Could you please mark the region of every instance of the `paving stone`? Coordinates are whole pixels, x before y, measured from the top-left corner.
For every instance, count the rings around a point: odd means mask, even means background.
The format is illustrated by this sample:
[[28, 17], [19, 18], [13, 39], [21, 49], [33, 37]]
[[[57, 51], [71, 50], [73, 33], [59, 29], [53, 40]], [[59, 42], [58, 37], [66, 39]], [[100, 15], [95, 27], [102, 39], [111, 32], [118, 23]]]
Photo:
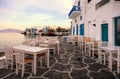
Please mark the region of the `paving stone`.
[[63, 64], [68, 64], [68, 59], [58, 59], [58, 63], [59, 62]]
[[80, 68], [78, 69], [88, 66], [81, 61], [79, 61], [77, 62], [72, 62], [73, 66], [74, 64], [73, 68]]
[[21, 77], [21, 73], [20, 72], [17, 76], [16, 73], [14, 73], [10, 75], [4, 78], [4, 79], [28, 79], [26, 78], [30, 76], [30, 73], [24, 73], [24, 77], [23, 78]]
[[71, 56], [71, 54], [65, 54], [61, 56], [63, 57], [61, 58], [65, 59], [69, 59]]
[[85, 69], [81, 70], [73, 70], [71, 73], [72, 78], [75, 79], [91, 79], [85, 74], [87, 74], [87, 70]]
[[13, 73], [14, 72], [9, 69], [0, 69], [0, 78], [1, 78], [9, 74]]
[[90, 58], [91, 57], [88, 57], [84, 59], [84, 62], [89, 63], [87, 64], [92, 63], [97, 62], [95, 60]]
[[116, 71], [116, 76], [120, 79], [120, 72], [118, 75]]
[[88, 69], [91, 71], [97, 71], [102, 68], [106, 68], [107, 67], [103, 65], [98, 63], [93, 63], [95, 64], [90, 64]]
[[51, 67], [55, 62], [56, 60], [55, 61], [55, 57], [50, 57], [50, 61], [49, 62], [51, 63], [49, 63]]
[[57, 63], [53, 66], [52, 70], [53, 69], [61, 71], [71, 71], [71, 67], [73, 66], [69, 65], [62, 65]]
[[44, 75], [44, 76], [49, 78], [50, 79], [71, 79], [68, 74], [69, 73], [61, 73], [54, 71], [49, 71], [49, 72]]
[[72, 55], [75, 54], [74, 52], [70, 51], [68, 53], [68, 51], [64, 54], [68, 55]]
[[45, 78], [38, 78], [35, 77], [31, 78], [28, 79], [47, 79]]
[[77, 57], [82, 56], [80, 57], [85, 56], [83, 54], [79, 53], [75, 53], [74, 56]]
[[46, 70], [47, 72], [49, 68], [37, 68], [37, 74], [32, 76], [40, 76], [46, 72]]
[[91, 72], [90, 75], [92, 77], [95, 79], [116, 79], [114, 75], [110, 72], [105, 70], [101, 70], [99, 73]]
[[74, 56], [72, 57], [71, 58], [71, 62], [76, 61], [80, 61], [77, 59], [79, 58]]

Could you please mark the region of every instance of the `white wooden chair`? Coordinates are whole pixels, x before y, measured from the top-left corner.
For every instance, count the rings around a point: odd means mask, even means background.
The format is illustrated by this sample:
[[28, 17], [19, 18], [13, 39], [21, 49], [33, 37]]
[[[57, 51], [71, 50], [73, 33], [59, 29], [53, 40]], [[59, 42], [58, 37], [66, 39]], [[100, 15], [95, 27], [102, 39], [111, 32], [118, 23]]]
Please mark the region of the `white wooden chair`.
[[[91, 42], [91, 44], [89, 45], [89, 48], [88, 48], [89, 49], [89, 56], [92, 56], [92, 58], [94, 58], [95, 54], [97, 54], [98, 55], [99, 48], [98, 48], [99, 47], [99, 43], [100, 41], [98, 41], [96, 40], [96, 41]], [[96, 53], [97, 52], [97, 53]]]
[[74, 38], [74, 36], [68, 36], [68, 40], [67, 38], [68, 44], [72, 43], [72, 45], [75, 45]]
[[117, 51], [112, 51], [116, 53], [112, 54], [112, 60], [114, 60], [110, 62], [116, 61], [117, 63], [117, 73], [120, 73], [120, 47], [116, 47]]
[[52, 49], [53, 50], [53, 54], [55, 54], [56, 46], [56, 42], [55, 41], [57, 40], [53, 39], [49, 39], [51, 40], [48, 40], [48, 47], [50, 51]]
[[79, 36], [78, 39], [78, 45], [80, 48], [81, 50], [82, 48], [82, 42], [83, 36]]
[[11, 67], [11, 71], [13, 69], [14, 59], [14, 55], [12, 47], [6, 46], [3, 48], [5, 49], [5, 53], [6, 59], [5, 58], [6, 66], [7, 70], [8, 68], [9, 64]]
[[99, 41], [98, 52], [98, 63], [99, 61], [101, 65], [103, 60], [103, 64], [105, 65], [106, 63], [107, 58], [106, 60], [107, 57], [108, 59], [109, 53], [100, 49], [102, 48], [100, 47], [106, 47], [110, 45], [109, 43], [105, 41], [101, 41], [100, 43]]
[[22, 72], [21, 77], [25, 76], [24, 75], [25, 69], [25, 65], [29, 63], [32, 63], [32, 67], [31, 65], [32, 69], [32, 73], [33, 71], [33, 62], [32, 58], [25, 57], [25, 52], [24, 54], [25, 51], [20, 50], [16, 49], [15, 51], [15, 55], [16, 65], [16, 74], [17, 76], [20, 69]]
[[[37, 55], [38, 58], [40, 58], [40, 67], [42, 67], [42, 60], [44, 56], [45, 58], [46, 54], [44, 52], [42, 53]], [[39, 44], [39, 47], [43, 47], [47, 48], [48, 46], [48, 44]]]

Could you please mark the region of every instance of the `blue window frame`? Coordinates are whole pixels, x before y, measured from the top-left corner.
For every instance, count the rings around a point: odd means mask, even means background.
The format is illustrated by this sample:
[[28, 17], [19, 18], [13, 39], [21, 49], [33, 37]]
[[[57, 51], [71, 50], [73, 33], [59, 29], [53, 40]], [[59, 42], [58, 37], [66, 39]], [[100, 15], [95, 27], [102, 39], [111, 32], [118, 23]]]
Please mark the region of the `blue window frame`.
[[80, 20], [82, 20], [82, 16], [80, 16]]
[[80, 0], [78, 3], [78, 6], [80, 6]]
[[120, 46], [120, 17], [116, 17], [115, 20], [115, 44], [116, 46]]

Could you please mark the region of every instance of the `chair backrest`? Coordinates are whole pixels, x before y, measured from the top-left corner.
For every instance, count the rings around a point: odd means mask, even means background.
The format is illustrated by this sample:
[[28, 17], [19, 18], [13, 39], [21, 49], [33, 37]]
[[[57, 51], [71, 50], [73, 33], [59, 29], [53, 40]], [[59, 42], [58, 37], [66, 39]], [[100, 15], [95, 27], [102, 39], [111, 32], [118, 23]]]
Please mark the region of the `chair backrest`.
[[89, 37], [87, 37], [86, 40], [86, 42], [91, 42], [93, 40]]
[[15, 50], [15, 57], [16, 63], [20, 63], [20, 64], [24, 63], [24, 58], [25, 60], [24, 55], [24, 51], [16, 49]]
[[56, 41], [55, 39], [50, 39], [52, 40], [48, 40], [48, 48], [54, 48], [56, 44], [55, 40]]
[[74, 41], [78, 41], [78, 36], [74, 36]]
[[6, 59], [13, 59], [13, 54], [14, 56], [13, 50], [13, 49], [14, 48], [7, 46], [4, 47]]
[[47, 48], [48, 46], [48, 44], [39, 44], [39, 47], [43, 47]]
[[73, 42], [74, 40], [74, 36], [69, 36], [68, 38], [68, 42]]
[[54, 44], [55, 45], [57, 40], [55, 39], [52, 39], [48, 40], [48, 46], [50, 44]]

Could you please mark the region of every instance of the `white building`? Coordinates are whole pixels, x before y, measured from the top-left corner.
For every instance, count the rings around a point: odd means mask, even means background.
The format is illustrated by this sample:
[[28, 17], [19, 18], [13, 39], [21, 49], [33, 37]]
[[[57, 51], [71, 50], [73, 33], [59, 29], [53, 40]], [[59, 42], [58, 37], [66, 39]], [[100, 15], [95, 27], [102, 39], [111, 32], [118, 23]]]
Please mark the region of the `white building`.
[[74, 1], [73, 6], [68, 16], [69, 16], [70, 19], [72, 19], [71, 26], [72, 24], [72, 35], [82, 35], [93, 38], [98, 39], [96, 40], [108, 41], [115, 45], [120, 45], [120, 0], [75, 0], [75, 3]]

